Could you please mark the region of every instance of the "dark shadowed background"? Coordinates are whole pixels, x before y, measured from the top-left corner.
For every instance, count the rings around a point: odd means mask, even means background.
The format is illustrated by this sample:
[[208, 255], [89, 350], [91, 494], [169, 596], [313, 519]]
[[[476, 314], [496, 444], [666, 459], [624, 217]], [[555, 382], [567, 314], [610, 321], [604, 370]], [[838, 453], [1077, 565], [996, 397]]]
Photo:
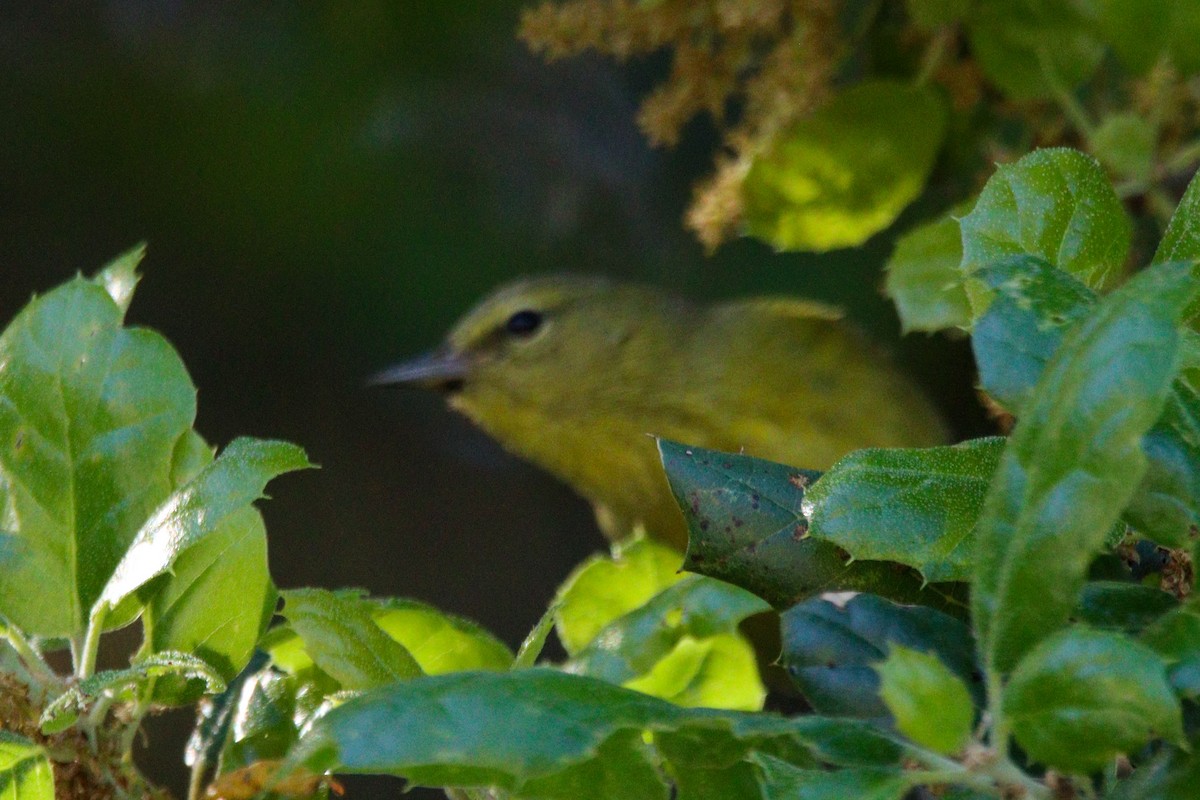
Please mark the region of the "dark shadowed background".
[[[0, 4], [0, 317], [9, 320], [29, 298], [145, 239], [150, 249], [129, 321], [161, 330], [177, 346], [199, 389], [199, 430], [216, 445], [243, 434], [296, 440], [323, 469], [279, 479], [263, 507], [270, 532], [272, 571], [278, 585], [363, 586], [375, 594], [412, 596], [476, 619], [515, 646], [573, 564], [604, 545], [587, 506], [556, 481], [513, 459], [428, 395], [365, 388], [364, 377], [389, 362], [431, 346], [460, 313], [495, 285], [519, 275], [559, 270], [599, 272], [660, 283], [701, 298], [780, 290], [834, 301], [895, 351], [944, 407], [961, 436], [984, 427], [972, 390], [968, 351], [962, 344], [916, 336], [900, 342], [894, 314], [877, 289], [892, 240], [881, 235], [863, 249], [820, 256], [778, 255], [750, 239], [728, 245], [710, 259], [681, 227], [691, 184], [706, 173], [716, 136], [706, 120], [694, 122], [677, 151], [651, 151], [633, 122], [639, 97], [668, 64], [653, 59], [624, 67], [589, 57], [545, 65], [514, 39], [520, 1], [400, 3], [377, 1], [296, 3], [88, 2]], [[162, 762], [149, 768], [181, 792], [183, 727], [159, 722], [151, 733]]]

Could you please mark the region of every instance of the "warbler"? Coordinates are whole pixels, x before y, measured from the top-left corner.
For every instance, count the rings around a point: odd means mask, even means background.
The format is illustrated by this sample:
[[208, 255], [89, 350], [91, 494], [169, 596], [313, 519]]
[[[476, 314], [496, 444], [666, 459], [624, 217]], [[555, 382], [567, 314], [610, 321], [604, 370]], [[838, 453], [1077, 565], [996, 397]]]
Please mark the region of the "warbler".
[[521, 280], [501, 288], [463, 317], [434, 351], [379, 372], [372, 382], [422, 387], [442, 391], [450, 403], [510, 451], [552, 472], [593, 504], [601, 530], [611, 539], [623, 538], [640, 525], [653, 537], [682, 549], [687, 541], [686, 523], [671, 493], [652, 436], [728, 452], [739, 452], [798, 467], [825, 470], [850, 450], [872, 446], [921, 446], [943, 443], [948, 435], [941, 418], [920, 391], [870, 341], [828, 306], [790, 297], [758, 297], [704, 306], [657, 288], [596, 277], [557, 275]]

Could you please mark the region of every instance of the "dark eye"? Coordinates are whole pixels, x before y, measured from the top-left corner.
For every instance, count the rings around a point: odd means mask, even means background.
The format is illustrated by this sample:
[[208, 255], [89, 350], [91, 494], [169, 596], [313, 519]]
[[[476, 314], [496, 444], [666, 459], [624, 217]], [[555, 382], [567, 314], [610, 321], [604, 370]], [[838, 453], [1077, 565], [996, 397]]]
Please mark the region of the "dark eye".
[[538, 330], [542, 323], [543, 317], [539, 312], [531, 310], [521, 310], [510, 316], [505, 324], [505, 328], [508, 333], [521, 337], [528, 337]]

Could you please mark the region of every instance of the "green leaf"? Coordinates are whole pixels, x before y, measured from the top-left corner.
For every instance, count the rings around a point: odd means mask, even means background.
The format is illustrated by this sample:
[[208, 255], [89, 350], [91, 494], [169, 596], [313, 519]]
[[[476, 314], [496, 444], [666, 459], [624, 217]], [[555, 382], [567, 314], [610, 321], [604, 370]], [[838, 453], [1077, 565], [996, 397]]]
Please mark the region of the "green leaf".
[[243, 437], [235, 440], [227, 446], [220, 456], [167, 498], [141, 528], [105, 586], [98, 602], [114, 607], [124, 598], [152, 579], [169, 570], [181, 553], [215, 531], [231, 516], [261, 497], [265, 483], [280, 474], [310, 467], [302, 449], [287, 442], [254, 439]]
[[976, 670], [974, 641], [971, 632], [962, 622], [932, 609], [899, 605], [869, 594], [859, 594], [842, 606], [816, 597], [782, 613], [783, 650], [780, 661], [813, 708], [820, 713], [859, 718], [885, 718], [889, 712], [878, 696], [879, 679], [872, 666], [885, 658], [890, 646], [900, 645], [920, 651], [936, 653], [964, 682], [973, 687], [978, 700], [982, 702], [982, 691]]
[[915, 568], [930, 582], [967, 581], [972, 569], [973, 531], [987, 490], [1004, 445], [1004, 439], [995, 437], [968, 441], [955, 446], [918, 449], [862, 449], [845, 456], [807, 490], [802, 508], [809, 521], [808, 536], [836, 545], [857, 560], [891, 561]]
[[144, 241], [118, 256], [102, 268], [93, 279], [94, 283], [104, 288], [123, 313], [127, 312], [134, 293], [141, 278], [136, 269], [144, 258], [147, 247]]
[[1181, 708], [1169, 684], [1164, 663], [1151, 649], [1117, 633], [1073, 627], [1045, 639], [1019, 663], [1003, 693], [1003, 711], [1016, 739], [1034, 761], [1067, 772], [1083, 774], [1101, 769], [1119, 755], [1134, 752], [1153, 739], [1163, 738], [1176, 743], [1183, 740]]
[[[770, 715], [684, 708], [594, 679], [536, 667], [512, 672], [462, 672], [391, 684], [345, 702], [316, 721], [289, 760], [319, 772], [335, 767], [339, 772], [394, 774], [424, 786], [493, 787], [529, 798], [608, 798], [626, 773], [635, 776], [633, 796], [665, 798], [667, 790], [654, 766], [664, 761], [668, 773], [674, 771], [669, 757], [682, 751], [681, 769], [687, 769], [700, 752], [710, 763], [737, 763], [750, 749], [778, 753], [785, 743], [812, 750], [823, 761], [869, 766], [895, 766], [908, 751], [892, 738], [872, 727], [813, 717], [790, 720]], [[655, 747], [660, 737], [672, 746]]]
[[957, 217], [966, 211], [957, 211], [952, 215], [947, 215], [933, 222], [917, 227], [898, 239], [894, 252], [886, 265], [885, 293], [895, 302], [904, 332], [921, 331], [932, 332], [955, 327], [967, 327], [971, 320], [971, 310], [959, 266], [962, 259], [962, 238]]
[[564, 582], [557, 593], [555, 617], [556, 632], [568, 654], [574, 655], [591, 642], [602, 629], [614, 620], [644, 604], [664, 589], [681, 579], [679, 555], [675, 550], [647, 539], [641, 538], [615, 545], [612, 556], [597, 555], [581, 563]]
[[54, 800], [55, 794], [53, 774], [49, 758], [43, 747], [11, 732], [0, 730], [0, 796], [8, 800]]
[[79, 277], [28, 304], [0, 337], [0, 494], [6, 511], [0, 527], [0, 613], [31, 635], [70, 636], [84, 630], [90, 610], [145, 519], [171, 492], [170, 471], [175, 443], [190, 429], [195, 413], [195, 391], [177, 354], [161, 336], [148, 330], [122, 328], [122, 310], [102, 287]]
[[1132, 634], [1137, 633], [1176, 607], [1178, 603], [1173, 596], [1157, 588], [1139, 584], [1114, 581], [1093, 581], [1085, 585], [1073, 616], [1093, 628], [1100, 628]]
[[396, 681], [414, 678], [423, 674], [420, 666], [405, 646], [388, 635], [374, 620], [375, 606], [368, 600], [349, 592], [335, 593], [319, 589], [297, 589], [282, 592], [285, 604], [281, 612], [304, 643], [306, 653], [320, 668], [339, 682], [344, 689], [355, 690], [367, 689]]
[[1010, 671], [1024, 653], [1065, 623], [1078, 598], [1089, 562], [1102, 545], [1145, 471], [1146, 460], [1139, 442], [1161, 413], [1180, 363], [1179, 317], [1197, 289], [1187, 265], [1171, 264], [1149, 268], [1103, 300], [1089, 317], [1071, 330], [1045, 369], [1004, 452], [976, 530], [976, 570], [971, 605], [986, 667], [995, 674]]
[[1185, 76], [1193, 76], [1200, 71], [1200, 6], [1189, 0], [1175, 0], [1174, 13], [1171, 19], [1168, 47], [1172, 64]]
[[1073, 3], [1068, 0], [990, 0], [985, 3], [974, 4], [968, 20], [968, 34], [972, 51], [987, 78], [1012, 99], [1023, 100], [1052, 97], [1059, 86], [1069, 89], [1081, 84], [1096, 70], [1104, 49], [1091, 35]]
[[1193, 597], [1173, 611], [1164, 615], [1142, 632], [1141, 641], [1153, 649], [1167, 664], [1170, 681], [1175, 690], [1184, 697], [1193, 698], [1200, 696], [1200, 599]]
[[761, 770], [760, 783], [765, 800], [857, 800], [900, 800], [910, 791], [911, 784], [902, 771], [897, 769], [864, 768], [846, 769], [831, 772], [798, 767], [768, 755], [757, 755], [753, 758]]
[[680, 706], [756, 711], [763, 707], [766, 691], [759, 676], [754, 649], [744, 637], [732, 633], [701, 638], [683, 637], [644, 674], [623, 683], [625, 687], [667, 700]]
[[975, 708], [970, 695], [962, 680], [935, 655], [893, 644], [886, 660], [876, 667], [881, 682], [880, 695], [894, 718], [898, 730], [916, 743], [939, 753], [950, 755], [960, 752], [970, 739], [975, 715]]
[[432, 675], [455, 671], [479, 669], [505, 670], [512, 666], [514, 655], [506, 645], [480, 626], [470, 620], [443, 612], [431, 606], [409, 599], [390, 598], [371, 602], [377, 607], [372, 614], [373, 621], [386, 633], [405, 647], [425, 674]]
[[[259, 761], [284, 759], [299, 739], [301, 728], [309, 724], [315, 716], [310, 708], [303, 707], [300, 695], [306, 688], [298, 679], [267, 669], [249, 676], [237, 695], [231, 698], [229, 729], [224, 732], [219, 761], [224, 773]], [[213, 720], [213, 728], [219, 728], [221, 720]], [[316, 702], [324, 700], [317, 694]], [[311, 703], [313, 693], [309, 693]]]
[[1191, 742], [1190, 753], [1171, 748], [1165, 748], [1148, 761], [1140, 763], [1132, 775], [1118, 783], [1115, 790], [1105, 796], [1106, 800], [1194, 800], [1197, 787], [1200, 783], [1200, 742]]
[[1094, 290], [1112, 285], [1122, 272], [1131, 237], [1131, 223], [1099, 164], [1091, 157], [1074, 150], [1057, 148], [1034, 151], [1013, 164], [999, 166], [980, 194], [973, 211], [961, 220], [964, 257], [962, 267], [967, 276], [1010, 255], [1034, 255], [1078, 278]]
[[78, 683], [72, 684], [45, 707], [40, 722], [43, 732], [54, 733], [69, 727], [79, 715], [99, 700], [131, 700], [147, 691], [151, 682], [163, 677], [175, 676], [202, 681], [205, 694], [219, 694], [225, 690], [225, 682], [212, 666], [191, 654], [174, 652], [162, 652], [135, 662], [127, 669], [99, 672]]
[[232, 680], [246, 664], [273, 614], [277, 596], [268, 571], [266, 530], [259, 512], [250, 506], [233, 512], [208, 535], [179, 554], [163, 584], [150, 583], [143, 619], [146, 652], [170, 650], [195, 653], [215, 668], [227, 680]]
[[1190, 182], [1173, 215], [1152, 260], [1153, 264], [1179, 261], [1193, 261], [1200, 258], [1200, 172]]
[[1003, 258], [975, 274], [994, 292], [994, 298], [972, 330], [972, 347], [978, 367], [981, 387], [994, 399], [1012, 413], [1020, 416], [1024, 404], [1070, 326], [1087, 315], [1097, 301], [1097, 294], [1069, 274], [1034, 256], [1018, 255]]
[[[1093, 133], [1089, 141], [1089, 150], [1116, 175], [1125, 179], [1141, 182], [1149, 182], [1155, 165], [1158, 132], [1152, 123], [1144, 117], [1133, 113], [1126, 113], [1107, 116]], [[1142, 19], [1150, 16], [1142, 13]]]
[[1200, 394], [1183, 378], [1176, 380], [1161, 417], [1142, 440], [1142, 448], [1147, 457], [1146, 473], [1123, 518], [1138, 531], [1167, 547], [1187, 548], [1193, 544], [1192, 534], [1200, 525]]
[[969, 10], [970, 4], [969, 0], [907, 0], [906, 4], [909, 15], [915, 24], [922, 28], [930, 30], [958, 22], [964, 18]]
[[897, 82], [876, 81], [859, 84], [843, 92], [781, 136], [774, 148], [755, 159], [744, 182], [746, 232], [785, 250], [821, 251], [857, 245], [888, 226], [923, 190], [945, 134], [946, 111], [940, 98], [930, 89]]
[[1126, 67], [1137, 74], [1143, 73], [1155, 64], [1166, 49], [1170, 30], [1172, 13], [1179, 0], [1093, 0], [1090, 6], [1094, 20], [1100, 35]]
[[721, 453], [659, 440], [659, 448], [670, 486], [691, 531], [683, 568], [743, 586], [780, 609], [827, 591], [849, 590], [879, 593], [897, 600], [961, 609], [963, 600], [954, 586], [926, 585], [915, 571], [900, 565], [862, 561], [846, 563], [846, 554], [835, 546], [808, 536], [808, 523], [801, 509], [806, 487], [818, 478], [819, 474], [745, 456]]

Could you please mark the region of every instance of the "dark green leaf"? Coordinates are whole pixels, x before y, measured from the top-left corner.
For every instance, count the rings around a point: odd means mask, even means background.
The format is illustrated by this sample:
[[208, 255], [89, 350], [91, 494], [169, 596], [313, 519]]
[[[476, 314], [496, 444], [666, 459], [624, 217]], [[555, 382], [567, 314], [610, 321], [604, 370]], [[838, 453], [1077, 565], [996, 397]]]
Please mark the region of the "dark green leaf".
[[666, 588], [681, 579], [679, 555], [675, 550], [647, 539], [638, 539], [615, 545], [612, 556], [597, 555], [581, 563], [564, 582], [557, 593], [555, 618], [556, 634], [569, 654], [574, 655], [584, 648], [606, 626], [623, 615], [638, 608]]
[[1139, 74], [1145, 72], [1156, 63], [1166, 49], [1170, 31], [1172, 13], [1179, 0], [1095, 0], [1090, 5], [1099, 34], [1112, 49], [1120, 60], [1132, 71]]
[[0, 730], [0, 796], [8, 800], [55, 800], [54, 778], [49, 758], [43, 747], [8, 731]]
[[946, 113], [940, 98], [931, 90], [902, 83], [877, 81], [858, 84], [842, 93], [782, 135], [776, 147], [756, 158], [744, 182], [746, 231], [780, 249], [818, 251], [858, 245], [885, 228], [922, 192], [944, 137]]
[[929, 582], [962, 581], [968, 579], [972, 569], [973, 529], [1005, 441], [1001, 437], [971, 440], [955, 446], [918, 449], [863, 449], [845, 456], [807, 490], [802, 508], [809, 521], [808, 536], [838, 546], [856, 560], [895, 562], [916, 568]]
[[1142, 633], [1141, 640], [1157, 652], [1167, 662], [1170, 680], [1177, 692], [1186, 697], [1193, 698], [1200, 696], [1200, 600], [1193, 598], [1159, 619]]
[[894, 645], [889, 649], [888, 658], [875, 668], [880, 678], [880, 695], [892, 715], [898, 730], [914, 742], [936, 752], [951, 756], [960, 752], [970, 739], [975, 716], [975, 707], [964, 682], [935, 655]]
[[1172, 748], [1165, 748], [1147, 763], [1140, 764], [1130, 777], [1120, 782], [1114, 791], [1104, 797], [1108, 800], [1195, 800], [1197, 786], [1200, 786], [1200, 742], [1192, 742], [1189, 753]]
[[1052, 97], [1059, 85], [1069, 90], [1086, 80], [1098, 66], [1103, 53], [1102, 45], [1091, 37], [1074, 4], [1067, 0], [990, 0], [984, 3], [975, 4], [968, 19], [968, 34], [972, 51], [986, 76], [1005, 93], [1018, 100]]
[[[1069, 273], [1096, 290], [1112, 285], [1122, 272], [1131, 237], [1131, 224], [1100, 165], [1091, 157], [1071, 149], [1043, 149], [1030, 154], [1011, 165], [1001, 165], [986, 184], [972, 212], [961, 220], [964, 256], [962, 269], [968, 276], [1010, 255], [1034, 255]], [[983, 310], [972, 297], [977, 314]]]
[[954, 327], [967, 327], [971, 320], [971, 310], [959, 266], [962, 259], [962, 237], [957, 218], [964, 210], [911, 230], [898, 240], [894, 251], [886, 266], [885, 292], [895, 302], [904, 332], [919, 331], [931, 332]]
[[964, 18], [970, 9], [970, 0], [907, 0], [906, 4], [909, 15], [918, 26], [928, 29], [934, 29], [957, 22]]
[[319, 589], [299, 589], [281, 592], [285, 602], [281, 613], [303, 641], [307, 656], [326, 673], [338, 681], [344, 689], [359, 690], [420, 676], [422, 669], [406, 647], [383, 631], [374, 619], [375, 605], [368, 600], [349, 593], [335, 593]]
[[286, 756], [299, 738], [299, 729], [310, 720], [298, 700], [297, 694], [303, 687], [296, 679], [267, 668], [248, 677], [239, 694], [232, 698], [231, 716], [235, 722], [226, 734], [220, 757], [222, 771], [227, 772], [259, 761], [281, 759]]
[[172, 454], [178, 440], [190, 429], [195, 413], [195, 391], [177, 354], [163, 338], [150, 330], [122, 328], [122, 310], [102, 287], [78, 277], [29, 304], [0, 336], [0, 491], [6, 510], [0, 529], [0, 613], [31, 635], [74, 635], [84, 630], [90, 609], [147, 517], [169, 495]]
[[901, 800], [912, 786], [901, 770], [872, 768], [843, 769], [831, 772], [798, 767], [768, 755], [757, 755], [754, 759], [761, 769], [761, 786], [764, 800], [862, 800]]
[[916, 571], [900, 565], [862, 561], [846, 564], [846, 554], [835, 546], [808, 536], [808, 524], [801, 509], [805, 489], [819, 474], [745, 456], [726, 454], [659, 440], [659, 447], [667, 477], [691, 532], [683, 568], [743, 586], [780, 609], [826, 591], [849, 590], [875, 592], [898, 600], [961, 609], [962, 601], [954, 586], [926, 586]]
[[1183, 737], [1180, 706], [1168, 683], [1165, 664], [1151, 649], [1120, 634], [1072, 627], [1043, 640], [1017, 665], [1003, 694], [1003, 712], [1017, 740], [1034, 761], [1071, 773], [1086, 773], [1101, 769], [1118, 755], [1134, 752], [1156, 737], [1179, 743]]
[[311, 467], [303, 452], [298, 446], [286, 442], [254, 439], [242, 437], [231, 442], [215, 461], [203, 469], [191, 480], [167, 498], [141, 528], [105, 586], [98, 602], [114, 607], [125, 597], [170, 568], [181, 553], [218, 529], [228, 519], [262, 496], [263, 488], [268, 481], [282, 473]]
[[1160, 415], [1179, 366], [1179, 319], [1197, 289], [1186, 264], [1153, 266], [1101, 302], [1094, 313], [1071, 330], [1045, 370], [1004, 453], [976, 531], [976, 577], [972, 590], [973, 615], [988, 669], [1007, 673], [1035, 643], [1065, 624], [1083, 586], [1088, 563], [1099, 550], [1144, 473], [1146, 460], [1140, 448], [1141, 438]]
[[1017, 416], [1069, 327], [1091, 311], [1097, 299], [1097, 294], [1069, 274], [1034, 256], [1018, 255], [1005, 257], [975, 273], [994, 293], [993, 299], [972, 330], [972, 346], [978, 367], [981, 387], [994, 399]]
[[1159, 589], [1135, 583], [1111, 581], [1092, 581], [1084, 586], [1074, 617], [1094, 628], [1100, 628], [1135, 634], [1177, 606], [1177, 602], [1173, 596]]
[[1143, 439], [1142, 447], [1147, 457], [1146, 473], [1123, 518], [1138, 531], [1169, 547], [1189, 547], [1193, 542], [1192, 535], [1200, 526], [1200, 395], [1185, 379], [1178, 379], [1175, 383], [1159, 420]]
[[783, 651], [780, 660], [810, 703], [819, 713], [864, 718], [885, 718], [888, 712], [878, 695], [879, 679], [872, 666], [886, 657], [889, 645], [897, 644], [917, 650], [936, 653], [963, 681], [975, 688], [977, 699], [983, 700], [976, 669], [974, 641], [969, 630], [962, 622], [934, 610], [917, 606], [902, 606], [868, 594], [859, 594], [842, 606], [816, 597], [782, 613]]

